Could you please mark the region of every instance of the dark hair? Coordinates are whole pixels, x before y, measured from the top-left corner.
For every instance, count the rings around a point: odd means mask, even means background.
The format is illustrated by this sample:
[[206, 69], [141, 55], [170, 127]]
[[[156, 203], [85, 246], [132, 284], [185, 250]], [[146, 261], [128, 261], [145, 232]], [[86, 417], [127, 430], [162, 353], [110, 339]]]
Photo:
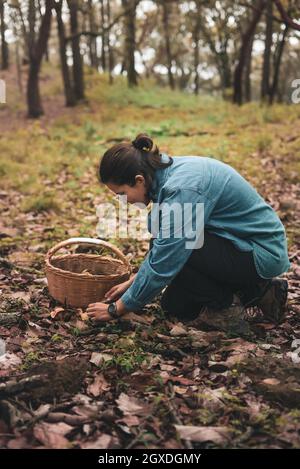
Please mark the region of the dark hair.
[[169, 162], [165, 163], [161, 162], [161, 154], [157, 146], [153, 144], [152, 139], [146, 134], [141, 133], [130, 143], [125, 142], [114, 145], [106, 151], [100, 161], [99, 172], [99, 178], [101, 182], [105, 184], [109, 182], [120, 185], [127, 184], [131, 186], [135, 185], [135, 179], [136, 175], [143, 175], [146, 182], [147, 189], [149, 189], [153, 180], [156, 169], [168, 167], [174, 162], [171, 157]]

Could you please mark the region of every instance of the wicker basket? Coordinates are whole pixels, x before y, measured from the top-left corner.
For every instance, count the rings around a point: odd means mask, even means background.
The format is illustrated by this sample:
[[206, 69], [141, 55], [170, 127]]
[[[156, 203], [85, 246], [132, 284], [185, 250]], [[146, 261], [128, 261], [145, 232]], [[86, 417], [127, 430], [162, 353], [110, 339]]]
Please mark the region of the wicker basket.
[[[54, 299], [65, 305], [84, 308], [90, 303], [99, 301], [103, 301], [105, 293], [113, 286], [129, 279], [131, 268], [128, 260], [118, 248], [105, 241], [99, 239], [85, 238], [71, 238], [67, 240], [59, 243], [49, 250], [45, 260], [46, 265], [45, 269], [48, 283], [49, 292]], [[53, 256], [60, 249], [74, 244], [88, 246], [98, 246], [107, 248], [117, 255], [119, 259], [94, 254], [76, 253]]]

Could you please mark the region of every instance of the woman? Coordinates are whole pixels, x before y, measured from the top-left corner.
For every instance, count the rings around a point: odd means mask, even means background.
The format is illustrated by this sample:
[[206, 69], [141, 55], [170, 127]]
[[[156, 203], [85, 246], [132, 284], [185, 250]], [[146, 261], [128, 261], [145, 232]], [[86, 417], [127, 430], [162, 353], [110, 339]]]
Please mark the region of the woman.
[[[184, 212], [182, 236], [175, 235], [174, 220], [170, 216], [165, 225], [171, 230], [166, 237], [163, 225], [168, 212], [158, 214], [158, 231], [150, 243], [151, 248], [137, 273], [128, 281], [114, 287], [105, 296], [108, 303], [97, 303], [89, 305], [87, 312], [92, 319], [104, 321], [122, 316], [126, 312], [139, 310], [166, 287], [161, 298], [162, 309], [183, 321], [192, 321], [204, 312], [210, 314], [225, 311], [233, 304], [234, 298], [240, 298], [241, 312], [248, 307], [255, 308], [269, 320], [278, 323], [283, 319], [287, 296], [287, 280], [273, 278], [290, 269], [285, 231], [277, 214], [242, 176], [230, 166], [212, 158], [204, 157], [170, 157], [166, 154], [161, 154], [148, 135], [140, 134], [130, 143], [120, 143], [107, 150], [101, 159], [99, 171], [100, 180], [115, 194], [127, 196], [128, 203], [143, 203], [147, 206], [152, 201], [160, 206], [181, 207], [183, 212], [186, 204], [192, 206], [191, 217], [186, 219]], [[197, 241], [204, 230], [204, 244], [194, 244], [194, 248], [187, 247], [189, 239], [186, 228], [188, 222], [195, 226], [196, 207], [204, 207], [202, 223], [197, 233]]]

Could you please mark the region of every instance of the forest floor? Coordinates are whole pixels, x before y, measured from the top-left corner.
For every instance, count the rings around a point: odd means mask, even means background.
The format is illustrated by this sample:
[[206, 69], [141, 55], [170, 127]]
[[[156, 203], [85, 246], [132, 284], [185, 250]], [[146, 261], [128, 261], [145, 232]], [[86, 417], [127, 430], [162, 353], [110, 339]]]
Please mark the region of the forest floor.
[[[7, 106], [0, 108], [0, 207], [1, 211], [0, 230], [0, 338], [0, 448], [281, 448], [300, 447], [300, 370], [298, 350], [300, 343], [300, 224], [299, 179], [300, 107], [279, 105], [269, 108], [252, 103], [239, 108], [215, 98], [198, 97], [157, 88], [152, 82], [145, 82], [136, 90], [127, 90], [124, 78], [109, 87], [106, 76], [87, 72], [87, 101], [74, 109], [63, 110], [58, 72], [47, 68], [42, 77], [42, 93], [46, 115], [39, 121], [26, 120], [22, 97], [18, 96], [15, 83], [8, 83], [9, 97]], [[264, 321], [256, 325], [251, 339], [219, 331], [202, 331], [166, 318], [157, 300], [137, 314], [130, 313], [119, 322], [93, 325], [84, 320], [80, 310], [61, 307], [49, 297], [44, 270], [44, 258], [47, 250], [57, 242], [73, 236], [96, 236], [96, 208], [99, 203], [112, 200], [110, 194], [98, 184], [96, 174], [99, 157], [107, 147], [120, 139], [133, 139], [139, 131], [149, 133], [162, 150], [172, 155], [210, 155], [234, 166], [277, 211], [287, 230], [291, 268], [284, 276], [289, 282], [288, 310], [285, 321], [278, 327]], [[119, 246], [137, 269], [148, 249], [148, 242], [128, 239], [110, 240]]]

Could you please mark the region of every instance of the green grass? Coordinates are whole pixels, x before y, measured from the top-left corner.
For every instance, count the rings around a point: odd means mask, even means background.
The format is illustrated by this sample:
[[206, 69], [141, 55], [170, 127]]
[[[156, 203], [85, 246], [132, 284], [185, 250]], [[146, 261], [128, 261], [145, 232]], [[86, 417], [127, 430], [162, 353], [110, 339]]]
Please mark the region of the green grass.
[[[60, 116], [45, 129], [41, 122], [33, 122], [27, 127], [13, 132], [3, 133], [0, 139], [0, 179], [2, 187], [12, 187], [19, 190], [24, 194], [37, 193], [47, 180], [49, 184], [57, 184], [63, 172], [69, 173], [68, 183], [80, 185], [80, 181], [90, 169], [95, 172], [100, 155], [113, 143], [106, 143], [107, 139], [120, 138], [133, 139], [138, 132], [147, 132], [153, 137], [162, 150], [174, 155], [210, 155], [236, 166], [241, 170], [246, 158], [250, 158], [255, 170], [259, 170], [259, 158], [252, 158], [253, 152], [278, 149], [278, 136], [290, 132], [290, 125], [300, 118], [300, 106], [275, 105], [271, 108], [252, 103], [238, 107], [226, 101], [205, 96], [196, 97], [190, 94], [158, 87], [150, 80], [142, 81], [138, 89], [128, 89], [125, 77], [116, 77], [113, 85], [108, 84], [107, 74], [100, 75], [93, 72], [86, 74], [88, 104], [82, 104], [75, 109], [76, 123], [71, 119], [69, 114]], [[46, 91], [55, 94], [60, 90], [58, 74], [53, 84], [47, 83]], [[91, 188], [98, 184], [96, 178], [91, 181]]]
[[[279, 162], [282, 181], [296, 182], [300, 169], [300, 154], [297, 133], [300, 123], [300, 105], [276, 105], [269, 107], [255, 102], [239, 107], [227, 101], [204, 95], [196, 97], [190, 94], [159, 87], [151, 80], [143, 80], [137, 89], [128, 89], [125, 77], [116, 77], [113, 85], [109, 85], [108, 76], [86, 68], [86, 87], [87, 101], [68, 112], [60, 114], [56, 119], [47, 121], [30, 121], [26, 127], [19, 126], [17, 130], [4, 132], [0, 135], [0, 183], [3, 190], [13, 189], [21, 193], [20, 206], [11, 209], [17, 217], [19, 211], [46, 214], [54, 229], [59, 225], [60, 233], [52, 233], [47, 240], [49, 244], [60, 236], [65, 237], [65, 228], [75, 221], [81, 235], [95, 235], [93, 224], [83, 220], [84, 216], [97, 212], [92, 200], [109, 198], [109, 192], [98, 184], [97, 169], [100, 156], [114, 143], [114, 139], [133, 139], [139, 132], [147, 132], [154, 140], [161, 150], [173, 155], [200, 155], [212, 156], [233, 166], [259, 190], [264, 179], [270, 177], [263, 168], [262, 161], [266, 156]], [[61, 91], [61, 78], [58, 68], [46, 65], [43, 70], [42, 95], [54, 100]], [[11, 100], [12, 112], [14, 104]]]

